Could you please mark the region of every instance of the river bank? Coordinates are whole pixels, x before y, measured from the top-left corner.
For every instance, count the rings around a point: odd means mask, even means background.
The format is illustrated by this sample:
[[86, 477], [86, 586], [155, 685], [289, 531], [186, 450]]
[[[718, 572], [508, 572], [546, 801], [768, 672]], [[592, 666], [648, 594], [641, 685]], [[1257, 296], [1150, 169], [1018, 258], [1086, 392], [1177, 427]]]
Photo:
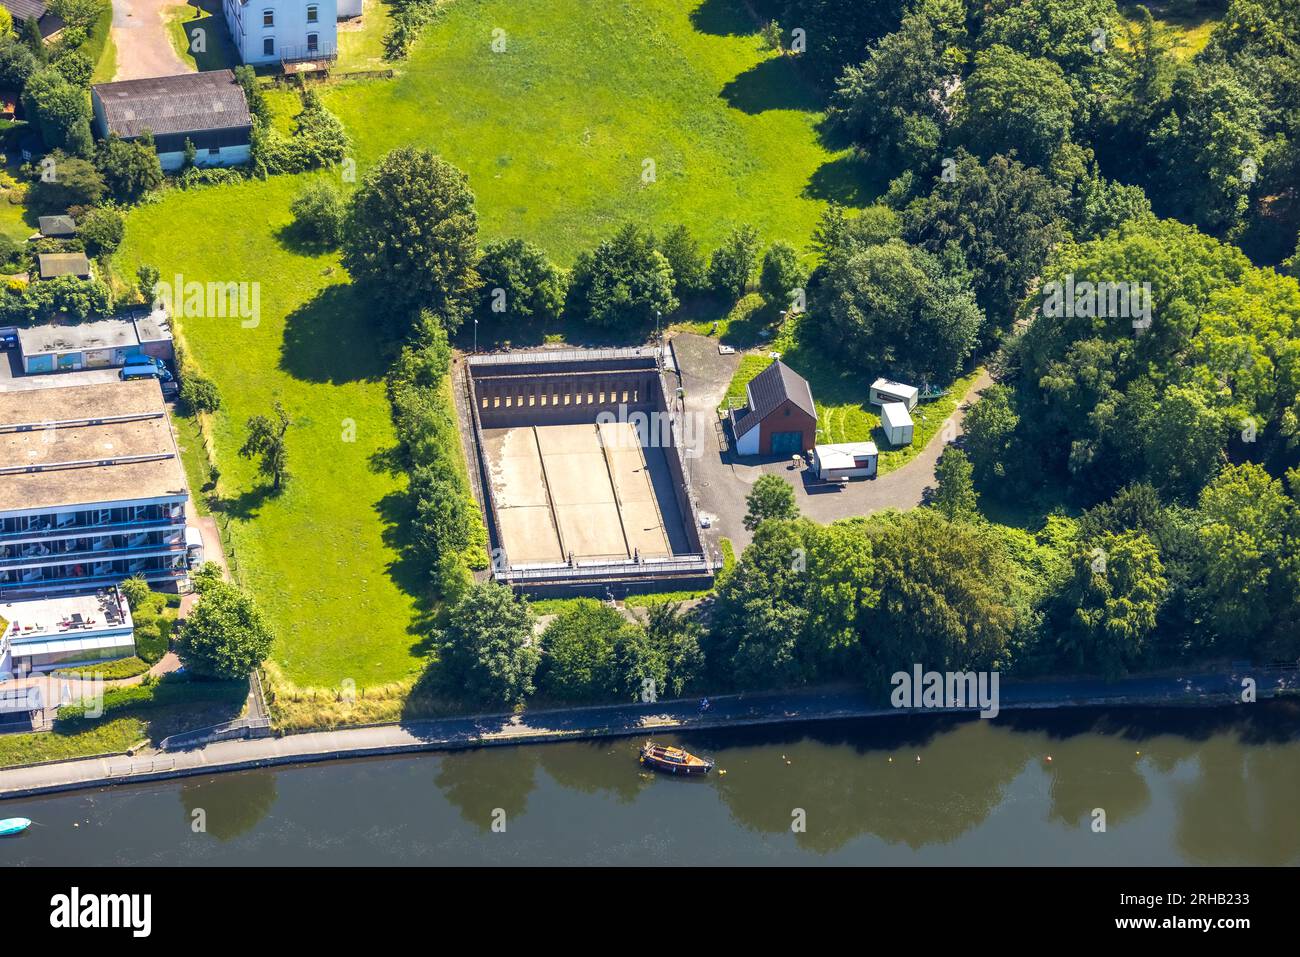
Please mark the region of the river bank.
[[[43, 795], [4, 803], [5, 812], [38, 822], [19, 837], [0, 841], [0, 866], [168, 866], [551, 865], [692, 866], [797, 864], [878, 865], [1294, 865], [1300, 862], [1300, 820], [1294, 812], [1300, 790], [1300, 698], [1290, 696], [1250, 706], [1024, 709], [983, 721], [971, 715], [907, 715], [884, 720], [831, 720], [655, 733], [655, 739], [716, 760], [716, 773], [689, 779], [647, 772], [637, 762], [642, 737], [569, 740], [538, 747], [516, 745], [301, 763]], [[1105, 832], [1097, 829], [1098, 808], [1105, 812]]]
[[[688, 729], [697, 730], [835, 720], [877, 718], [921, 713], [928, 709], [882, 707], [859, 689], [821, 689], [805, 691], [737, 694], [713, 698], [709, 712], [700, 716], [696, 700], [605, 706], [431, 720], [252, 739], [219, 741], [193, 748], [128, 755], [112, 755], [0, 770], [0, 799], [194, 775], [358, 757], [584, 739], [626, 737]], [[1002, 683], [999, 705], [1001, 711], [1077, 707], [1208, 706], [1240, 703], [1243, 679], [1254, 678], [1259, 700], [1300, 691], [1300, 672], [1266, 669], [1239, 673], [1128, 678], [1113, 682], [1094, 680]]]

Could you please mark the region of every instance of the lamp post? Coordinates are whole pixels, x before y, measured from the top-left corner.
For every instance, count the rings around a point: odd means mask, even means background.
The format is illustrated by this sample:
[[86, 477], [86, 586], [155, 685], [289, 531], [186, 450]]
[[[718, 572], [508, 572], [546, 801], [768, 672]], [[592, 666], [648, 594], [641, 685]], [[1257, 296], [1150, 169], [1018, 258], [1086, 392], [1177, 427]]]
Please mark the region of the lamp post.
[[477, 329], [479, 322], [478, 318], [474, 318], [473, 343], [473, 353], [477, 353]]

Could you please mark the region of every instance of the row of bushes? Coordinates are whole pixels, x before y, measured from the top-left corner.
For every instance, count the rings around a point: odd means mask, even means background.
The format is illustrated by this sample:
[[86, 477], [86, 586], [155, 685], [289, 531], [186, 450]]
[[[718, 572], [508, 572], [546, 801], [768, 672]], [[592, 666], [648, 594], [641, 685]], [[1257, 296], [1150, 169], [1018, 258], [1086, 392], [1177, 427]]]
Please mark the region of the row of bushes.
[[417, 322], [411, 342], [405, 346], [387, 376], [387, 390], [404, 461], [403, 466], [409, 478], [408, 495], [411, 508], [410, 547], [416, 558], [433, 573], [444, 596], [457, 595], [470, 580], [469, 569], [487, 567], [487, 532], [463, 470], [458, 427], [449, 393], [450, 349], [444, 327], [438, 319], [425, 312]]
[[784, 241], [774, 241], [764, 252], [756, 229], [748, 224], [735, 227], [721, 245], [706, 257], [687, 227], [679, 225], [660, 235], [629, 222], [593, 249], [579, 255], [572, 270], [567, 272], [552, 264], [540, 248], [520, 238], [488, 242], [476, 267], [482, 281], [475, 310], [481, 322], [502, 329], [534, 326], [543, 328], [563, 317], [608, 328], [644, 329], [657, 320], [667, 320], [685, 302], [708, 296], [734, 303], [756, 283], [769, 304], [779, 308], [788, 307], [806, 275], [795, 249]]
[[170, 676], [161, 678], [148, 677], [138, 685], [107, 689], [103, 695], [101, 716], [91, 717], [100, 708], [77, 704], [65, 705], [59, 709], [58, 723], [61, 729], [76, 730], [80, 727], [121, 715], [128, 710], [132, 712], [174, 705], [204, 702], [237, 704], [247, 696], [248, 686], [246, 681], [193, 681]]
[[[259, 89], [252, 85], [254, 92], [250, 98], [250, 108], [255, 109], [252, 142], [252, 170], [258, 176], [283, 173], [296, 173], [332, 165], [342, 161], [350, 149], [350, 141], [342, 122], [323, 106], [317, 93], [309, 88], [301, 92], [302, 110], [295, 116], [292, 135], [286, 137], [273, 127]], [[245, 80], [245, 90], [251, 86]]]
[[390, 0], [391, 18], [391, 27], [384, 39], [385, 58], [391, 61], [405, 59], [412, 45], [422, 30], [440, 14], [442, 7], [442, 0]]

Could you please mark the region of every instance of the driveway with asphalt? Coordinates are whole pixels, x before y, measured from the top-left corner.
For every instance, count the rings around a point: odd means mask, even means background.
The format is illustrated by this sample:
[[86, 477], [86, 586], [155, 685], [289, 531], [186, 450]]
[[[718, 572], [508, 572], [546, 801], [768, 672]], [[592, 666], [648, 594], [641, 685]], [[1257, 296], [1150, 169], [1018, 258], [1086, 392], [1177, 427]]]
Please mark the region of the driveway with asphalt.
[[906, 509], [922, 504], [927, 490], [934, 485], [937, 463], [947, 445], [940, 436], [951, 435], [954, 442], [961, 437], [966, 410], [992, 382], [986, 373], [980, 376], [950, 418], [951, 427], [941, 429], [925, 448], [907, 464], [887, 474], [841, 486], [805, 481], [814, 477], [806, 470], [793, 468], [788, 457], [777, 459], [739, 459], [731, 453], [726, 432], [716, 411], [740, 362], [741, 354], [719, 355], [717, 339], [682, 332], [672, 339], [674, 355], [682, 377], [687, 415], [693, 418], [693, 435], [705, 437], [691, 447], [696, 451], [689, 461], [691, 483], [702, 513], [713, 518], [713, 525], [704, 535], [715, 545], [722, 536], [730, 538], [738, 554], [753, 536], [744, 528], [745, 498], [760, 475], [775, 473], [794, 488], [801, 515], [823, 523], [891, 508]]

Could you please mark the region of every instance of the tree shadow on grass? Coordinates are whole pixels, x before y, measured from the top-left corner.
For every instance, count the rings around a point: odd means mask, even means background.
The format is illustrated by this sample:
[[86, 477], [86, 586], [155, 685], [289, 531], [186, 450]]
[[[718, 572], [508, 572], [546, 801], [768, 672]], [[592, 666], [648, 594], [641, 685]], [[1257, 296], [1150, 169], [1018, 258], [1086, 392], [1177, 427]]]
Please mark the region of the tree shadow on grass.
[[823, 98], [799, 73], [792, 58], [784, 56], [771, 56], [735, 77], [722, 87], [721, 96], [732, 107], [751, 115], [770, 110], [791, 110], [815, 112], [823, 108]]
[[257, 517], [263, 504], [269, 499], [277, 496], [279, 492], [269, 480], [232, 496], [213, 494], [207, 498], [210, 511], [223, 513], [232, 519], [249, 520]]
[[390, 365], [387, 328], [382, 312], [384, 303], [363, 296], [352, 283], [328, 285], [311, 300], [286, 316], [279, 367], [301, 381], [334, 383], [379, 380]]
[[887, 189], [893, 171], [886, 169], [880, 164], [858, 154], [851, 153], [825, 163], [812, 173], [804, 189], [804, 195], [810, 198], [833, 202], [846, 207], [862, 208], [872, 204]]
[[746, 10], [742, 0], [704, 0], [690, 12], [690, 21], [693, 28], [698, 32], [715, 36], [746, 36], [756, 34], [757, 26]]
[[[181, 22], [187, 45], [187, 52], [193, 58], [198, 72], [229, 68], [238, 64], [237, 54], [221, 14], [221, 3], [217, 0], [189, 0], [185, 5], [189, 8]], [[196, 30], [201, 31], [202, 50], [195, 50]]]
[[308, 233], [299, 222], [295, 221], [284, 225], [275, 230], [275, 238], [286, 250], [302, 256], [319, 256], [332, 251], [336, 247], [329, 243], [321, 241]]
[[[375, 504], [374, 509], [382, 525], [381, 540], [396, 555], [385, 568], [386, 574], [400, 590], [415, 599], [415, 612], [407, 627], [407, 633], [415, 639], [409, 651], [416, 657], [427, 656], [433, 649], [433, 637], [439, 606], [434, 594], [433, 577], [426, 563], [415, 554], [411, 533], [414, 516], [414, 507], [406, 488], [389, 492]], [[397, 458], [386, 456], [372, 458], [372, 467], [398, 475]]]

